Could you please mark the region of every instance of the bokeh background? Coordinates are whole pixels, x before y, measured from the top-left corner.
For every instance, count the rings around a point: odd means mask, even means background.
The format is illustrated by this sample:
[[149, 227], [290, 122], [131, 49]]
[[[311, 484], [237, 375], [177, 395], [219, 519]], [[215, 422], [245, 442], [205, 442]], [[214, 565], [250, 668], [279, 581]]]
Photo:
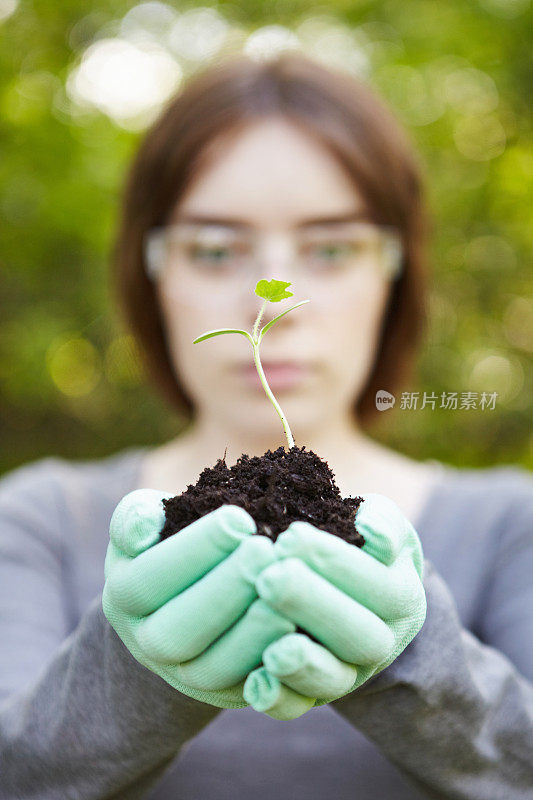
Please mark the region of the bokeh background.
[[259, 58], [292, 46], [357, 74], [379, 91], [406, 125], [422, 156], [433, 222], [430, 328], [410, 392], [498, 392], [494, 409], [400, 409], [380, 413], [373, 436], [416, 458], [437, 458], [453, 464], [477, 466], [513, 462], [533, 469], [533, 275], [531, 267], [533, 158], [530, 114], [532, 17], [529, 0], [385, 0], [331, 0], [325, 5], [269, 0], [211, 5], [113, 0], [27, 0], [0, 0], [0, 272], [0, 472], [50, 454], [74, 459], [95, 458], [138, 445], [154, 445], [176, 435], [185, 423], [147, 387], [133, 339], [122, 327], [110, 295], [109, 255], [123, 179], [140, 137], [167, 98], [192, 73], [221, 52], [245, 50]]

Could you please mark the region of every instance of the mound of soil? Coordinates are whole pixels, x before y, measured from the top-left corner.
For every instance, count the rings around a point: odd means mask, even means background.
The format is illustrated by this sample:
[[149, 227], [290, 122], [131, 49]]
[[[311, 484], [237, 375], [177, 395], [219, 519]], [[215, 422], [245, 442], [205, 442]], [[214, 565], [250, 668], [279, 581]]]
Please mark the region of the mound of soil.
[[[177, 533], [192, 522], [226, 503], [242, 506], [256, 522], [257, 534], [265, 535], [275, 541], [292, 521], [303, 520], [358, 547], [362, 547], [366, 539], [355, 528], [355, 515], [363, 497], [342, 498], [329, 465], [313, 451], [295, 446], [287, 450], [281, 446], [274, 451], [268, 450], [262, 457], [253, 457], [243, 454], [232, 467], [228, 469], [225, 458], [219, 459], [214, 467], [206, 467], [201, 473], [195, 485], [189, 485], [186, 491], [174, 497], [162, 500], [165, 510], [165, 523], [160, 533], [161, 540]], [[318, 641], [310, 632], [297, 626], [295, 631], [305, 633], [313, 640]]]
[[173, 535], [194, 521], [224, 504], [233, 504], [243, 507], [256, 522], [257, 533], [276, 540], [292, 521], [303, 520], [360, 548], [364, 543], [364, 538], [355, 527], [356, 513], [363, 497], [342, 498], [328, 463], [311, 450], [295, 446], [287, 450], [282, 445], [274, 451], [268, 450], [262, 457], [242, 455], [230, 469], [223, 458], [218, 460], [214, 467], [206, 467], [201, 473], [195, 485], [189, 485], [186, 491], [179, 495], [162, 501], [165, 508], [165, 523], [160, 533], [161, 540]]

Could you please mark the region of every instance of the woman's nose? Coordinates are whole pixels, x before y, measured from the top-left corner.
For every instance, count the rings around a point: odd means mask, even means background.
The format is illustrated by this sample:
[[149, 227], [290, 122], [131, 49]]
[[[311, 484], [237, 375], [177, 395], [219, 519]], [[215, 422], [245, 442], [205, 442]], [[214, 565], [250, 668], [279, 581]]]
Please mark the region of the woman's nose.
[[292, 282], [294, 275], [291, 277], [295, 264], [295, 250], [294, 243], [290, 235], [282, 232], [271, 232], [270, 235], [264, 237], [257, 242], [255, 254], [255, 262], [256, 270], [262, 273], [260, 277], [275, 278], [279, 280], [284, 280]]
[[[288, 282], [287, 291], [294, 292], [298, 281], [297, 266], [293, 244], [289, 236], [282, 233], [272, 233], [257, 244], [251, 277], [252, 288], [249, 294], [250, 301], [247, 307], [248, 318], [253, 325], [263, 301], [255, 292], [256, 283], [261, 279], [269, 280], [273, 279]], [[259, 329], [289, 307], [292, 297], [278, 303], [267, 302], [260, 323]], [[291, 324], [288, 319], [290, 315], [285, 315], [275, 326]]]

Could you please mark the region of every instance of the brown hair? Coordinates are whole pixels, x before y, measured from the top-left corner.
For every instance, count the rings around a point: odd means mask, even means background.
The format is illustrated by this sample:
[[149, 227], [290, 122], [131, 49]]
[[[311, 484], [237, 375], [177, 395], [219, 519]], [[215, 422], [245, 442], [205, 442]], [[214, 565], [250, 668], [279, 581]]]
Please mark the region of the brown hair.
[[335, 155], [365, 199], [375, 222], [395, 226], [400, 232], [404, 251], [402, 275], [394, 281], [383, 320], [375, 360], [362, 393], [354, 402], [353, 411], [363, 426], [376, 415], [375, 394], [379, 388], [393, 392], [411, 376], [416, 348], [425, 329], [426, 265], [425, 247], [427, 224], [419, 167], [416, 156], [396, 118], [365, 84], [345, 73], [331, 69], [299, 53], [285, 53], [272, 60], [261, 63], [242, 55], [226, 58], [196, 74], [168, 104], [142, 140], [127, 177], [120, 221], [113, 254], [114, 289], [122, 314], [137, 343], [148, 379], [175, 410], [193, 416], [194, 404], [181, 385], [170, 356], [155, 287], [145, 274], [142, 238], [151, 227], [164, 224], [180, 198], [197, 175], [208, 147], [221, 135], [233, 131], [262, 116], [281, 115], [317, 137]]

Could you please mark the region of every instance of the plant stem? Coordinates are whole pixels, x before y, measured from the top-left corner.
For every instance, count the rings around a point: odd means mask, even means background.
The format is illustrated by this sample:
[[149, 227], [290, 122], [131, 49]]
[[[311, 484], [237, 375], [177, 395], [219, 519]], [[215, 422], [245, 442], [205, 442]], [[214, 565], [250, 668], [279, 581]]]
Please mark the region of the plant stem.
[[264, 301], [259, 311], [253, 327], [252, 337], [255, 343], [258, 339], [258, 330], [259, 324], [267, 304], [268, 300], [264, 300]]
[[259, 312], [255, 322], [252, 335], [253, 343], [253, 350], [254, 360], [258, 374], [264, 389], [280, 418], [283, 426], [288, 443], [289, 449], [295, 446], [294, 440], [288, 423], [283, 412], [271, 390], [266, 379], [262, 366], [259, 353], [258, 334], [258, 327], [265, 308], [268, 301], [265, 300]]

